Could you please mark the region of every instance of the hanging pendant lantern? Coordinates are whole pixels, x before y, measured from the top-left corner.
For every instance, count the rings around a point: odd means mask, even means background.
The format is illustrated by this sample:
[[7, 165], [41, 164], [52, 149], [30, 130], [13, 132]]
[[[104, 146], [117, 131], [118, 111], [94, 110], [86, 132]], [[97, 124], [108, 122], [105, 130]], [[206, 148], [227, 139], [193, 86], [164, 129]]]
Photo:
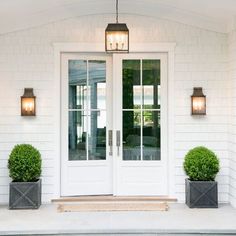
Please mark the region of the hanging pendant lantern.
[[129, 51], [129, 30], [126, 24], [124, 23], [118, 23], [118, 0], [116, 0], [116, 23], [109, 23], [105, 31], [105, 48], [106, 52], [111, 53], [117, 53], [121, 52], [128, 53]]

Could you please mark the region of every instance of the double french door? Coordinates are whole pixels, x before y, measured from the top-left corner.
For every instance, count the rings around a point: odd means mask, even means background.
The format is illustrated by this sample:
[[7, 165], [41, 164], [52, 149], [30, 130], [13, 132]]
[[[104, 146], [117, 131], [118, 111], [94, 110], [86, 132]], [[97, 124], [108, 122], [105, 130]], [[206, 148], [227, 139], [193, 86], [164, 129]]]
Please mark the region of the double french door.
[[167, 54], [127, 54], [101, 55], [77, 54], [62, 54], [61, 66], [61, 196], [90, 195], [103, 195], [107, 194], [120, 195], [167, 195], [167, 103]]

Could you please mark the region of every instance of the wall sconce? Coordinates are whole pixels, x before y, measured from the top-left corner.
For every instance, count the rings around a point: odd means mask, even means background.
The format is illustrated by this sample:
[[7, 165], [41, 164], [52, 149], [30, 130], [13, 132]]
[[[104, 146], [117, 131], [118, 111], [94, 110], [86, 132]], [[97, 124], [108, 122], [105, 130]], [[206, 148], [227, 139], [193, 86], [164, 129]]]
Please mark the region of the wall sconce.
[[36, 114], [36, 97], [35, 97], [33, 92], [33, 88], [26, 88], [25, 87], [23, 96], [21, 96], [21, 116], [35, 116]]
[[191, 97], [192, 114], [193, 115], [206, 115], [206, 96], [203, 94], [202, 89], [201, 87], [195, 87], [193, 90], [193, 95]]
[[105, 48], [106, 52], [129, 52], [129, 30], [126, 24], [124, 23], [118, 23], [118, 0], [116, 0], [116, 23], [109, 23], [105, 31]]

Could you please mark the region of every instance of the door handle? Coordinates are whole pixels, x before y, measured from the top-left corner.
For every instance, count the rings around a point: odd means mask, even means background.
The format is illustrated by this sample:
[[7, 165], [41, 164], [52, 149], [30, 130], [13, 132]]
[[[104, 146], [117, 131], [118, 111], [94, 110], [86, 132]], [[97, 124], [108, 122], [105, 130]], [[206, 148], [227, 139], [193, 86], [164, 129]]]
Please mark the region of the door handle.
[[109, 130], [108, 133], [108, 144], [110, 148], [109, 153], [109, 155], [112, 155], [112, 147], [113, 143], [112, 130]]
[[116, 132], [116, 140], [117, 152], [117, 156], [119, 156], [120, 140], [120, 132], [118, 129]]

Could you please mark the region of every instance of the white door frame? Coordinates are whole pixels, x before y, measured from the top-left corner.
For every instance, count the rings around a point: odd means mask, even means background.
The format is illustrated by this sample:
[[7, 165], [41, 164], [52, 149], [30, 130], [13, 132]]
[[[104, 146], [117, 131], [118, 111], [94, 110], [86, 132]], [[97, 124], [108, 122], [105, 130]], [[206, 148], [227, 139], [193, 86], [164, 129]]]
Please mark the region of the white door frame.
[[[54, 95], [55, 117], [55, 132], [55, 172], [54, 179], [55, 187], [54, 198], [59, 198], [61, 194], [61, 149], [60, 151], [61, 143], [61, 102], [60, 98], [61, 63], [61, 54], [69, 52], [80, 53], [104, 53], [104, 44], [100, 43], [54, 43], [54, 80]], [[174, 189], [174, 140], [173, 141], [174, 133], [173, 123], [174, 121], [174, 97], [172, 96], [174, 93], [174, 52], [176, 43], [140, 43], [136, 44], [130, 44], [130, 52], [135, 53], [168, 53], [168, 120], [168, 152], [167, 156], [168, 174], [168, 182], [167, 180], [168, 188], [168, 195], [173, 196], [175, 192]]]

